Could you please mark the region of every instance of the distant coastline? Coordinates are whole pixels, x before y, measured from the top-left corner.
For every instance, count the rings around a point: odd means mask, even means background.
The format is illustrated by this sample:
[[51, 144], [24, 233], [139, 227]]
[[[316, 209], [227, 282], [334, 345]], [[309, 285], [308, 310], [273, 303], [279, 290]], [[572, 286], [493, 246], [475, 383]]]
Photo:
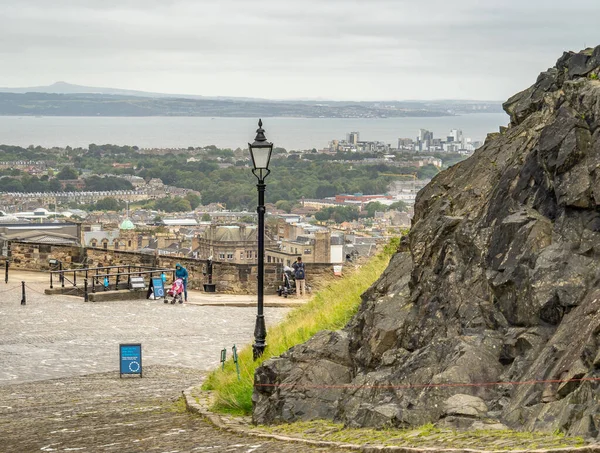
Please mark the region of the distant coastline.
[[[49, 147], [86, 147], [92, 143], [101, 144], [136, 145], [142, 148], [175, 148], [213, 145], [223, 148], [246, 148], [248, 142], [254, 138], [259, 116], [251, 117], [174, 117], [170, 116], [130, 117], [125, 122], [123, 117], [73, 116], [45, 116], [41, 117], [17, 115], [13, 116], [0, 116], [0, 140], [3, 144], [27, 147], [31, 145]], [[359, 131], [365, 140], [379, 140], [395, 144], [400, 137], [416, 137], [420, 128], [432, 131], [436, 137], [445, 137], [453, 129], [461, 129], [465, 135], [476, 140], [483, 140], [489, 132], [498, 132], [499, 126], [504, 126], [510, 121], [506, 113], [473, 113], [475, 114], [437, 117], [371, 118], [327, 118], [263, 117], [267, 138], [277, 146], [289, 149], [323, 149], [331, 140], [345, 137], [348, 132]]]
[[59, 93], [30, 92], [24, 93], [0, 92], [0, 116], [52, 116], [75, 117], [151, 117], [155, 116], [174, 117], [228, 117], [235, 118], [244, 117], [337, 118], [394, 118], [417, 117], [440, 117], [482, 112], [497, 113], [501, 111], [501, 104], [497, 102], [477, 101], [384, 101], [380, 102], [302, 101], [274, 101], [260, 100], [159, 97], [89, 93], [75, 93], [71, 94]]

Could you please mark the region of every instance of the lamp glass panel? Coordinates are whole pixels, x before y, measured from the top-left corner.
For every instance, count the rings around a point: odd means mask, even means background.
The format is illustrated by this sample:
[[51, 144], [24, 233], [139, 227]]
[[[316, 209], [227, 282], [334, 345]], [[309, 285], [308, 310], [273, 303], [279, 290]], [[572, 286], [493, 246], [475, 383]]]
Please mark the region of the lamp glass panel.
[[268, 169], [269, 160], [271, 152], [271, 148], [269, 147], [262, 148], [252, 147], [251, 151], [253, 158], [254, 165], [256, 169]]

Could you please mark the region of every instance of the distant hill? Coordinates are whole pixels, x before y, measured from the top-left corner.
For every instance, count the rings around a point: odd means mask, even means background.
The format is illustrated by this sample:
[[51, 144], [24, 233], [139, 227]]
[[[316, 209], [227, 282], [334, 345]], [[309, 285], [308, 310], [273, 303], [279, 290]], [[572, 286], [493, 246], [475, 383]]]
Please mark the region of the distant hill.
[[30, 93], [34, 92], [43, 93], [70, 94], [98, 94], [113, 95], [130, 96], [154, 98], [178, 98], [201, 99], [228, 99], [250, 101], [259, 101], [272, 102], [268, 100], [257, 98], [234, 97], [218, 96], [208, 97], [200, 95], [182, 94], [173, 94], [161, 93], [106, 87], [93, 87], [74, 84], [62, 81], [58, 81], [50, 85], [45, 86], [23, 87], [0, 87], [0, 92], [9, 93]]
[[157, 93], [113, 88], [81, 86], [63, 82], [57, 82], [48, 86], [12, 88], [0, 88], [0, 115], [86, 116], [174, 116], [249, 117], [258, 116], [361, 118], [444, 116], [478, 112], [501, 113], [501, 102], [489, 101], [462, 101], [458, 100], [424, 101], [388, 101], [366, 102], [342, 101], [270, 100], [254, 98], [219, 97], [207, 97], [199, 95], [173, 94]]

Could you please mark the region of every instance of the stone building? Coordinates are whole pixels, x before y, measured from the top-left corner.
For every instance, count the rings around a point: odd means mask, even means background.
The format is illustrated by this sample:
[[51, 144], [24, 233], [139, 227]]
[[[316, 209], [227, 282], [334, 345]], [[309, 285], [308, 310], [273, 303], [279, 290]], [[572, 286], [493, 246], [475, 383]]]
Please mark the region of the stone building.
[[329, 230], [320, 230], [310, 233], [306, 233], [299, 235], [293, 239], [282, 239], [276, 246], [267, 248], [266, 253], [266, 263], [280, 263], [289, 266], [300, 256], [305, 263], [338, 264], [344, 262], [343, 246], [344, 248], [344, 240], [342, 235], [332, 235]]
[[[258, 228], [244, 225], [212, 225], [204, 232], [203, 236], [197, 239], [198, 245], [194, 252], [198, 259], [207, 259], [210, 257], [217, 261], [223, 261], [241, 264], [256, 264], [258, 256], [257, 229]], [[276, 243], [265, 235], [265, 248], [273, 247]]]
[[134, 251], [138, 249], [138, 235], [135, 229], [135, 225], [127, 218], [120, 224], [118, 229], [106, 230], [102, 230], [100, 226], [96, 227], [92, 226], [89, 231], [83, 231], [83, 242], [85, 247], [102, 248], [106, 250], [113, 250]]

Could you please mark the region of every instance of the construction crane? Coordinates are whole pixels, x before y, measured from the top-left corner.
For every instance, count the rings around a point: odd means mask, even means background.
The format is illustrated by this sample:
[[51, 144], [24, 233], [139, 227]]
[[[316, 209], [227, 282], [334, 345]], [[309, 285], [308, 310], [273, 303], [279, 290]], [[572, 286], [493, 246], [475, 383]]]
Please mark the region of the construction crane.
[[410, 177], [414, 179], [412, 180], [417, 180], [417, 173], [403, 174], [385, 173], [380, 173], [381, 176], [403, 177]]

